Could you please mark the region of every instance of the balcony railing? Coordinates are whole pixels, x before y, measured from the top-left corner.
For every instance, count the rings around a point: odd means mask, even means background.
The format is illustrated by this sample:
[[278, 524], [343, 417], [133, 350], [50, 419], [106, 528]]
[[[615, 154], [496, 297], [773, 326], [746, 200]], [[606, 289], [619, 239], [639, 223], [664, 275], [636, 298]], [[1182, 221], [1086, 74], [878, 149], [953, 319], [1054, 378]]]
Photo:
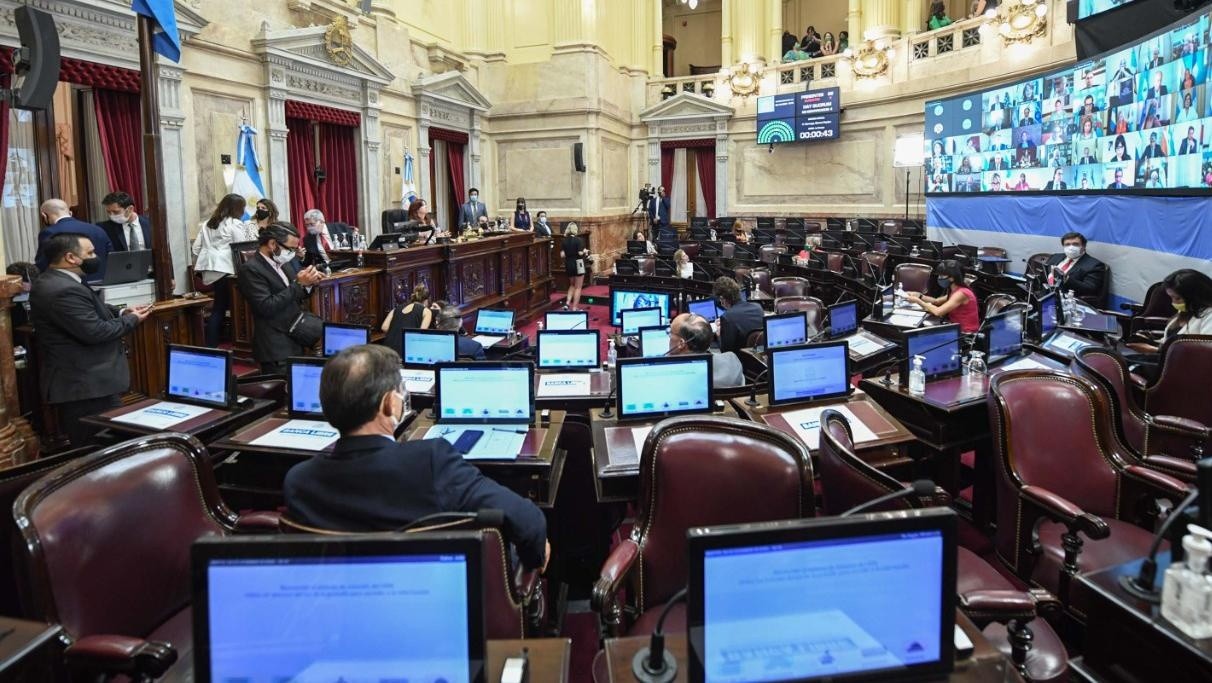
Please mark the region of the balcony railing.
[[980, 46], [983, 38], [981, 28], [988, 20], [982, 17], [959, 21], [940, 29], [912, 35], [908, 38], [910, 59], [914, 62], [964, 50], [965, 49]]

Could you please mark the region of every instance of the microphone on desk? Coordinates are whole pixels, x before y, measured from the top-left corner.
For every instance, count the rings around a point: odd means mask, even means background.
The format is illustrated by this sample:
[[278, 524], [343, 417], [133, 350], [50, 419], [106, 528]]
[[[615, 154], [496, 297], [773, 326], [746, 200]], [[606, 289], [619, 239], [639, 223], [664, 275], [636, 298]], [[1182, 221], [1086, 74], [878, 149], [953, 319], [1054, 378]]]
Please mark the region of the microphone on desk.
[[868, 501], [843, 512], [840, 517], [850, 516], [891, 501], [911, 496], [924, 497], [933, 495], [937, 488], [933, 481], [925, 479], [920, 479], [912, 482], [910, 486], [884, 495]]
[[826, 326], [819, 331], [808, 340], [808, 343], [812, 343], [817, 341], [823, 337], [829, 336], [832, 330], [831, 326]]
[[671, 653], [666, 650], [663, 632], [664, 621], [674, 605], [687, 599], [688, 588], [683, 588], [671, 597], [663, 609], [651, 637], [649, 646], [638, 650], [632, 661], [632, 671], [637, 682], [644, 683], [669, 683], [675, 680], [678, 668], [676, 660]]
[[768, 375], [770, 368], [768, 367], [755, 377], [750, 387], [750, 394], [748, 398], [745, 402], [746, 405], [752, 407], [756, 407], [760, 405], [756, 398], [756, 389], [761, 380], [764, 376]]
[[492, 508], [485, 508], [472, 512], [443, 512], [435, 513], [421, 517], [397, 529], [396, 532], [404, 532], [424, 527], [426, 531], [438, 530], [456, 526], [469, 526], [477, 528], [502, 528], [505, 520], [503, 510]]

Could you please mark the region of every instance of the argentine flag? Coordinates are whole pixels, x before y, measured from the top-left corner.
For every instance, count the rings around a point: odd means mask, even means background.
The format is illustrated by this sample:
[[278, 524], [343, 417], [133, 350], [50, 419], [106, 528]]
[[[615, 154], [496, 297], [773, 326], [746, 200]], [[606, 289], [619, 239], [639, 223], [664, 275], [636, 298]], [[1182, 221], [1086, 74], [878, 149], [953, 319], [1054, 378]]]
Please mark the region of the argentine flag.
[[405, 150], [404, 157], [402, 184], [402, 207], [407, 209], [410, 203], [415, 200], [417, 196], [414, 178], [415, 170], [415, 161], [413, 155], [409, 152]]
[[173, 0], [132, 0], [131, 8], [134, 13], [150, 18], [153, 24], [153, 49], [158, 53], [175, 62], [179, 62], [181, 55], [181, 45], [175, 15]]
[[236, 148], [235, 162], [236, 168], [229, 192], [244, 196], [247, 202], [244, 219], [249, 220], [257, 202], [265, 197], [264, 185], [261, 178], [255, 145], [256, 130], [246, 123], [240, 125]]

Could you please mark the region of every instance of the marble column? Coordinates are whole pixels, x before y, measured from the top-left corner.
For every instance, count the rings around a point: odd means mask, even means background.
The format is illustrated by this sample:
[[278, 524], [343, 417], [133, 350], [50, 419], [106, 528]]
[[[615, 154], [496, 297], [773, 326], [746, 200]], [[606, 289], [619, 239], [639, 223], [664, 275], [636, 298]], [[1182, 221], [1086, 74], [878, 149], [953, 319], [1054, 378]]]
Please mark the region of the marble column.
[[[465, 182], [468, 189], [474, 187], [480, 189], [481, 199], [486, 206], [493, 206], [492, 201], [500, 205], [499, 198], [488, 197], [482, 182], [483, 176], [481, 167], [482, 155], [481, 151], [482, 119], [482, 114], [472, 109], [469, 113], [471, 120], [471, 126], [468, 136], [469, 142], [465, 154], [465, 161], [466, 173]], [[460, 202], [465, 201], [464, 197], [459, 199]]]
[[269, 195], [278, 207], [280, 216], [288, 218], [291, 214], [288, 179], [287, 138], [289, 131], [286, 125], [285, 104], [287, 93], [283, 88], [285, 84], [285, 70], [280, 67], [270, 66], [270, 86], [267, 100], [268, 138], [268, 157], [266, 165], [269, 171]]
[[782, 58], [782, 36], [784, 28], [783, 15], [783, 0], [765, 0], [769, 3], [768, 8], [770, 23], [766, 58], [768, 64], [778, 64]]
[[593, 38], [596, 33], [596, 2], [592, 0], [555, 0], [555, 10], [554, 14], [555, 22], [555, 40], [554, 44], [557, 48], [562, 45], [580, 45], [593, 42]]
[[730, 63], [745, 61], [751, 62], [755, 61], [766, 63], [766, 52], [767, 33], [770, 14], [764, 9], [771, 3], [778, 0], [763, 0], [759, 3], [745, 3], [733, 17], [733, 59]]
[[901, 0], [862, 0], [862, 14], [863, 38], [894, 37], [900, 35]]
[[184, 161], [182, 152], [184, 148], [182, 136], [186, 115], [182, 108], [180, 94], [183, 69], [161, 57], [157, 57], [158, 63], [157, 95], [159, 100], [161, 148], [163, 165], [164, 198], [168, 244], [172, 258], [176, 293], [184, 293], [190, 284], [186, 277], [186, 267], [190, 264], [191, 256], [189, 237], [189, 226], [185, 205]]
[[862, 41], [862, 0], [849, 0], [847, 19], [847, 29], [849, 36], [849, 44], [853, 46]]
[[382, 143], [380, 121], [380, 94], [377, 87], [365, 85], [360, 131], [361, 135], [360, 169], [359, 180], [361, 198], [360, 207], [360, 218], [363, 235], [371, 239], [380, 232], [382, 207], [381, 184], [382, 163], [381, 152]]
[[417, 105], [419, 114], [418, 123], [417, 155], [415, 169], [417, 188], [417, 196], [428, 203], [432, 211], [436, 212], [435, 198], [431, 195], [432, 189], [429, 185], [431, 180], [429, 172], [432, 148], [430, 144], [429, 131], [432, 122], [431, 115], [425, 98], [420, 98]]
[[720, 122], [717, 126], [717, 132], [715, 146], [716, 168], [715, 188], [716, 198], [716, 216], [728, 216], [729, 176], [728, 172], [729, 164], [729, 139], [726, 122]]
[[[655, 78], [664, 78], [664, 40], [662, 3], [649, 0], [648, 3], [651, 9], [650, 17], [651, 23], [650, 29], [653, 39], [651, 65], [651, 76]], [[727, 7], [729, 0], [723, 0], [725, 7]]]
[[923, 0], [905, 0], [904, 4], [902, 20], [902, 31], [903, 35], [910, 35], [921, 32], [925, 30], [925, 15], [923, 7]]
[[[722, 0], [721, 13], [721, 64], [725, 69], [736, 63], [733, 52], [733, 34], [734, 30], [733, 13], [736, 0]], [[660, 2], [654, 2], [654, 5], [660, 6]]]
[[654, 76], [659, 75], [649, 71], [651, 65], [645, 59], [648, 52], [646, 44], [647, 38], [651, 31], [646, 30], [651, 17], [650, 13], [646, 12], [647, 4], [644, 0], [631, 0], [631, 14], [634, 18], [635, 24], [631, 29], [632, 42], [631, 53], [627, 62], [628, 67], [634, 72], [645, 71]]

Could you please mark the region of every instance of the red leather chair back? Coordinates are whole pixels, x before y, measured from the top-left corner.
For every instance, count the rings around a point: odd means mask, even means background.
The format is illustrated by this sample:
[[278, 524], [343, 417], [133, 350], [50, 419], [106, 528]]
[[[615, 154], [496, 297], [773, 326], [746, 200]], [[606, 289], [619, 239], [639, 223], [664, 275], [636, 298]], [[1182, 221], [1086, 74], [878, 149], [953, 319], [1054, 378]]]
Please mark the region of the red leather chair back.
[[1008, 257], [1008, 253], [1005, 248], [992, 246], [983, 246], [978, 248], [978, 256], [988, 256], [1006, 258]]
[[824, 318], [825, 306], [818, 298], [809, 296], [792, 296], [775, 299], [774, 309], [776, 314], [802, 311], [807, 313], [809, 324], [819, 329]]
[[985, 318], [996, 314], [1017, 301], [1013, 295], [1002, 293], [996, 293], [988, 296], [985, 300]]
[[1172, 301], [1167, 293], [1164, 282], [1152, 283], [1147, 291], [1141, 311], [1138, 315], [1142, 317], [1160, 317], [1169, 319], [1177, 313], [1173, 307]]
[[906, 291], [914, 291], [924, 293], [928, 291], [933, 269], [926, 264], [912, 263], [903, 263], [896, 266], [894, 274], [894, 282], [900, 282]]
[[769, 295], [773, 295], [773, 288], [771, 282], [771, 275], [769, 270], [765, 269], [755, 269], [750, 272], [750, 277], [752, 277], [756, 288], [757, 289]]
[[859, 263], [862, 270], [862, 275], [878, 280], [882, 279], [883, 270], [888, 256], [886, 252], [869, 251], [861, 254]]
[[1155, 415], [1170, 415], [1198, 421], [1206, 425], [1212, 425], [1212, 401], [1207, 400], [1208, 378], [1212, 377], [1212, 336], [1196, 335], [1179, 335], [1168, 338], [1160, 350], [1161, 363], [1157, 381], [1146, 390], [1144, 408], [1147, 413]]
[[786, 253], [788, 247], [774, 243], [773, 245], [763, 245], [760, 247], [759, 260], [770, 265], [776, 263], [778, 254]]
[[844, 254], [839, 252], [829, 252], [827, 255], [827, 269], [835, 273], [842, 273], [844, 270]]
[[1137, 409], [1135, 398], [1129, 393], [1127, 384], [1129, 373], [1126, 361], [1117, 353], [1102, 347], [1088, 347], [1077, 351], [1071, 371], [1101, 386], [1107, 391], [1112, 404], [1113, 416], [1118, 418], [1121, 431], [1126, 443], [1140, 455], [1145, 455], [1146, 427], [1143, 414]]
[[237, 392], [239, 396], [257, 399], [267, 399], [279, 403], [285, 400], [286, 394], [286, 380], [284, 376], [259, 374], [249, 377], [237, 378]]
[[[902, 483], [863, 461], [854, 451], [852, 431], [845, 417], [836, 410], [825, 410], [821, 416], [820, 442], [817, 454], [817, 468], [821, 485], [821, 511], [827, 515], [838, 515], [856, 506], [880, 496], [904, 488]], [[875, 509], [882, 510], [898, 510], [913, 507], [907, 499], [897, 499]]]
[[823, 224], [817, 221], [804, 221], [804, 230], [806, 234], [819, 233], [823, 231]]
[[1045, 275], [1047, 268], [1047, 261], [1052, 255], [1048, 253], [1038, 253], [1030, 256], [1027, 261], [1026, 272], [1027, 275]]
[[666, 419], [655, 426], [645, 442], [640, 463], [640, 513], [631, 536], [641, 549], [638, 606], [642, 610], [661, 604], [684, 586], [687, 579], [686, 530], [695, 527], [790, 519], [813, 516], [812, 468], [808, 450], [800, 441], [770, 427], [738, 419], [709, 416], [689, 416]]
[[682, 242], [679, 246], [692, 261], [698, 258], [701, 248], [700, 243], [696, 242]]
[[14, 505], [14, 516], [24, 538], [35, 616], [49, 623], [60, 623], [72, 638], [100, 633], [143, 637], [189, 604], [191, 594], [190, 547], [198, 537], [226, 534], [233, 528], [236, 516], [220, 499], [205, 448], [193, 437], [169, 432], [119, 443], [59, 469], [25, 489]]
[[655, 275], [656, 270], [655, 266], [656, 260], [652, 255], [641, 255], [636, 257], [636, 261], [638, 262], [638, 273], [641, 275], [645, 275], [650, 276]]
[[796, 296], [804, 296], [808, 294], [810, 290], [810, 284], [807, 279], [799, 277], [777, 277], [772, 279], [771, 283], [773, 288], [773, 296], [777, 298]]
[[898, 220], [886, 220], [881, 223], [880, 230], [881, 234], [885, 235], [898, 236], [902, 233], [903, 228], [902, 221]]

